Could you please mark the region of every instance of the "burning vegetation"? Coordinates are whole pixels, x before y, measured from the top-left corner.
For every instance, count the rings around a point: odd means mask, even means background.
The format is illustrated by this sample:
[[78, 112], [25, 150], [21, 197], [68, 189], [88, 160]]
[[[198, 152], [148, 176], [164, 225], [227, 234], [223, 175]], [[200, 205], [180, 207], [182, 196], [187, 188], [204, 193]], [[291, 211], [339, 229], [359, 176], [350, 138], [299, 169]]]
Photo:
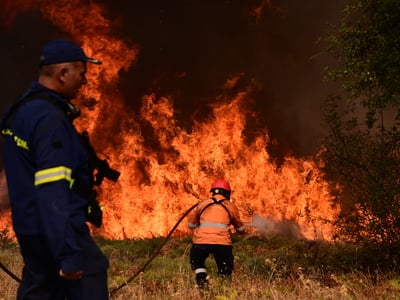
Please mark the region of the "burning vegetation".
[[[120, 72], [134, 66], [140, 52], [140, 46], [124, 40], [113, 34], [111, 21], [104, 17], [105, 8], [93, 1], [66, 0], [60, 1], [41, 0], [37, 1], [15, 0], [2, 2], [2, 12], [10, 16], [8, 22], [12, 24], [12, 16], [30, 10], [40, 11], [45, 18], [82, 45], [87, 54], [100, 59], [103, 63], [102, 68], [89, 69], [88, 76], [89, 84], [83, 89], [82, 96], [75, 101], [82, 109], [82, 115], [75, 123], [80, 131], [87, 130], [100, 157], [107, 159], [110, 165], [122, 173], [117, 183], [105, 180], [99, 190], [99, 200], [104, 209], [104, 226], [100, 229], [92, 229], [104, 237], [112, 239], [128, 239], [165, 236], [185, 210], [202, 198], [207, 197], [211, 182], [216, 178], [224, 178], [230, 181], [233, 191], [232, 197], [239, 208], [243, 219], [260, 228], [265, 227], [269, 234], [282, 228], [289, 229], [296, 237], [331, 240], [334, 234], [333, 222], [341, 209], [334, 205], [329, 185], [319, 167], [321, 163], [317, 158], [296, 158], [288, 155], [278, 166], [266, 150], [272, 142], [266, 129], [261, 129], [251, 140], [245, 135], [247, 122], [258, 117], [256, 112], [249, 109], [247, 104], [252, 102], [252, 84], [238, 89], [236, 76], [227, 76], [226, 83], [209, 108], [209, 116], [201, 121], [193, 120], [193, 127], [189, 130], [183, 127], [178, 120], [173, 97], [154, 93], [143, 95], [140, 114], [133, 112], [118, 89]], [[10, 224], [10, 213], [6, 211], [1, 214], [1, 229]], [[180, 226], [177, 235], [187, 234], [185, 226]]]

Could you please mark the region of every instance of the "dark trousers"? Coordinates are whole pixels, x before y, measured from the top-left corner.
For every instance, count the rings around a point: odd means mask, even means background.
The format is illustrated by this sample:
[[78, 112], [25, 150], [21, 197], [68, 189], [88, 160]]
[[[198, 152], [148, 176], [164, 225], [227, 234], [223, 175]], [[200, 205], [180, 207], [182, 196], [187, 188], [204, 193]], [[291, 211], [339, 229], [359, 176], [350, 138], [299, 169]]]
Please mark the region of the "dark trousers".
[[82, 250], [83, 259], [85, 264], [83, 268], [84, 274], [83, 278], [79, 280], [64, 280], [59, 276], [60, 262], [54, 259], [43, 237], [39, 236], [17, 236], [24, 262], [24, 266], [22, 274], [22, 281], [18, 289], [17, 296], [17, 300], [92, 300], [108, 300], [107, 273], [108, 262], [105, 256], [101, 252], [91, 237], [86, 226], [79, 231], [80, 243]]
[[195, 271], [196, 273], [196, 277], [197, 281], [204, 279], [206, 275], [206, 272], [196, 272], [197, 270], [202, 269], [206, 269], [205, 265], [205, 261], [210, 254], [213, 254], [218, 270], [218, 274], [221, 276], [229, 276], [232, 274], [234, 263], [234, 257], [232, 251], [233, 248], [232, 245], [205, 244], [193, 244], [190, 251], [190, 262], [192, 270]]

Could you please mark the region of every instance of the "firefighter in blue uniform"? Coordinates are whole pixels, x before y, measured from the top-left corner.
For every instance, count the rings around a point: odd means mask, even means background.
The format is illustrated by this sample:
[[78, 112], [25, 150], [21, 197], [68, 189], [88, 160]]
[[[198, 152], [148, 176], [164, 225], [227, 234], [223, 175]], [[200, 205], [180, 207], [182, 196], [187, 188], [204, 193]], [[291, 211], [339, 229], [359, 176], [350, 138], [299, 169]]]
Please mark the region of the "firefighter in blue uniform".
[[5, 139], [3, 153], [4, 166], [6, 174], [11, 206], [13, 226], [24, 262], [22, 280], [17, 293], [17, 299], [29, 299], [54, 300], [74, 299], [97, 300], [108, 299], [107, 276], [108, 260], [92, 239], [86, 222], [88, 214], [88, 200], [92, 196], [93, 184], [93, 176], [89, 157], [71, 120], [76, 111], [70, 100], [75, 98], [81, 86], [86, 84], [86, 63], [101, 64], [98, 60], [87, 57], [78, 45], [70, 41], [60, 39], [51, 41], [43, 47], [39, 64], [39, 76], [22, 98], [5, 113], [2, 120], [2, 133]]

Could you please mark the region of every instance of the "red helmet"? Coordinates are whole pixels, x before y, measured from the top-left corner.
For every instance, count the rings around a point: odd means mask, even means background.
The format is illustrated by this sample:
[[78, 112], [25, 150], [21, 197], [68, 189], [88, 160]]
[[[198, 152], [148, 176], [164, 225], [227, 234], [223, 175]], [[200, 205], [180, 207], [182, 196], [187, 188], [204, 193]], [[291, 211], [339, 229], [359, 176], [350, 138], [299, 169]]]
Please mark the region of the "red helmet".
[[227, 181], [220, 179], [218, 179], [212, 183], [211, 187], [210, 192], [215, 189], [223, 189], [229, 192], [231, 192], [231, 189], [230, 185]]

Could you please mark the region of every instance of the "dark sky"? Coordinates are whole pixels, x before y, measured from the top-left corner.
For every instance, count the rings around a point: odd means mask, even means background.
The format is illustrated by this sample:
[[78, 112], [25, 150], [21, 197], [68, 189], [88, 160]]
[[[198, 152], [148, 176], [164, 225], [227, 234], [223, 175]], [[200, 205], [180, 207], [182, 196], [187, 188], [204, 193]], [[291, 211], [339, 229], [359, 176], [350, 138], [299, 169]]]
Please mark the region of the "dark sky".
[[[345, 0], [271, 0], [272, 4], [280, 8], [280, 12], [265, 10], [258, 23], [247, 12], [262, 0], [170, 0], [149, 0], [145, 1], [123, 0], [117, 1], [105, 0], [95, 2], [104, 3], [109, 20], [119, 20], [116, 34], [142, 46], [138, 59], [128, 72], [121, 74], [120, 88], [126, 101], [131, 104], [132, 109], [138, 109], [142, 95], [151, 92], [156, 92], [158, 96], [173, 96], [180, 121], [185, 126], [190, 127], [190, 116], [194, 114], [200, 119], [206, 110], [207, 103], [214, 101], [221, 92], [221, 87], [230, 76], [243, 72], [243, 86], [255, 79], [263, 87], [254, 94], [256, 102], [252, 107], [261, 114], [256, 126], [265, 126], [272, 137], [277, 139], [280, 145], [278, 152], [289, 149], [299, 156], [315, 154], [319, 147], [322, 130], [320, 104], [329, 92], [321, 74], [323, 66], [327, 63], [328, 56], [320, 54], [321, 47], [316, 44], [317, 39], [327, 30], [327, 23], [337, 23]], [[0, 67], [2, 71], [0, 85], [2, 93], [1, 109], [25, 89], [36, 76], [36, 62], [41, 45], [60, 31], [42, 18], [39, 12], [29, 12], [18, 16], [11, 25], [0, 27]]]

